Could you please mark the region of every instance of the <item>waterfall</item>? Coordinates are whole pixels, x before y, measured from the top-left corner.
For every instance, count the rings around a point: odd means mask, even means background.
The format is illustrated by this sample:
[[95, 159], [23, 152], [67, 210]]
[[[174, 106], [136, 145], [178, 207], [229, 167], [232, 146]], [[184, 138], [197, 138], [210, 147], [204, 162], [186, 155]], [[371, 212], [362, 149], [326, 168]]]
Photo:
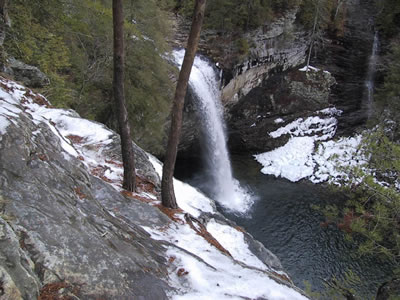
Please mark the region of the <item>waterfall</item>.
[[374, 37], [372, 49], [371, 54], [369, 58], [368, 69], [366, 78], [365, 83], [364, 110], [365, 108], [367, 118], [369, 119], [371, 117], [373, 104], [374, 84], [374, 77], [375, 77], [378, 54], [379, 40], [378, 33], [376, 30]]
[[[227, 209], [243, 213], [249, 209], [253, 201], [251, 195], [244, 188], [240, 186], [238, 181], [233, 178], [230, 159], [226, 143], [225, 126], [223, 116], [223, 110], [220, 101], [220, 97], [219, 82], [214, 68], [208, 61], [198, 56], [196, 56], [191, 72], [189, 84], [195, 94], [197, 102], [196, 104], [200, 113], [201, 125], [205, 135], [205, 160], [207, 164], [211, 192], [216, 201]], [[183, 62], [184, 50], [179, 50], [173, 52], [175, 62], [180, 66]]]

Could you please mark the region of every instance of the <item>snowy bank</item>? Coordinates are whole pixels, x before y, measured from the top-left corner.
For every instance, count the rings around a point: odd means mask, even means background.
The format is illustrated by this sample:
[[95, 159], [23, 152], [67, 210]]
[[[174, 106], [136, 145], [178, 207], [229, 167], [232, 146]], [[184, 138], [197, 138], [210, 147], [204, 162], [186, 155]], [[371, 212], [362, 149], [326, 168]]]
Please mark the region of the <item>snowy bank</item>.
[[342, 169], [355, 166], [365, 162], [360, 153], [359, 147], [361, 142], [361, 136], [342, 138], [336, 141], [332, 140], [336, 132], [337, 122], [335, 115], [340, 115], [341, 112], [334, 108], [329, 108], [315, 113], [318, 114], [305, 119], [300, 118], [268, 134], [274, 138], [284, 135], [289, 135], [290, 139], [285, 145], [271, 151], [253, 156], [263, 167], [260, 171], [265, 174], [273, 175], [277, 177], [282, 177], [294, 182], [298, 181], [302, 179], [307, 179], [314, 183], [318, 183], [328, 181], [332, 183], [340, 184], [348, 179], [346, 174]]
[[[241, 229], [220, 220], [213, 201], [202, 194], [196, 189], [175, 179], [175, 191], [180, 210], [166, 210], [167, 215], [171, 218], [170, 222], [159, 226], [154, 224], [150, 226], [140, 225], [153, 239], [162, 241], [165, 246], [165, 251], [163, 256], [167, 258], [169, 285], [175, 289], [168, 295], [172, 299], [242, 299], [246, 298], [287, 299], [307, 299], [291, 282], [281, 270], [275, 269], [250, 249], [246, 240], [246, 233]], [[54, 109], [44, 97], [11, 81], [0, 77], [0, 141], [7, 135], [11, 125], [18, 126], [18, 118], [28, 118], [36, 124], [37, 128], [32, 134], [31, 139], [39, 138], [42, 130], [52, 131], [62, 149], [61, 156], [80, 165], [110, 186], [110, 190], [116, 190], [120, 197], [122, 178], [122, 163], [115, 157], [110, 156], [108, 146], [116, 141], [116, 134], [101, 124], [80, 118], [73, 110]], [[138, 192], [127, 195], [156, 207], [160, 207], [159, 194], [153, 189], [146, 189], [141, 186]], [[120, 211], [102, 206], [107, 215], [116, 218], [122, 216], [127, 220], [133, 218], [129, 214], [129, 210]], [[161, 163], [150, 155], [146, 155], [147, 164], [161, 174]], [[51, 160], [39, 153], [37, 162], [45, 165]], [[75, 188], [74, 192], [83, 198], [78, 201], [83, 202], [87, 201], [81, 190]], [[106, 239], [111, 229], [105, 228], [101, 238]], [[120, 224], [129, 224], [121, 217]], [[139, 177], [142, 181], [147, 178]], [[102, 193], [102, 189], [95, 192]], [[84, 218], [86, 213], [82, 212]]]

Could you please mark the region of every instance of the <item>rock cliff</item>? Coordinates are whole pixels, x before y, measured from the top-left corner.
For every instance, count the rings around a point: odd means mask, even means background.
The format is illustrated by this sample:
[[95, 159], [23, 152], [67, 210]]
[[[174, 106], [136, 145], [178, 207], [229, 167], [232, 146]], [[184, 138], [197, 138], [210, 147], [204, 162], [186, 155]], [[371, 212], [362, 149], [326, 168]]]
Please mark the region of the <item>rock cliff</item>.
[[293, 70], [272, 75], [259, 86], [251, 90], [247, 95], [243, 97], [231, 108], [227, 114], [230, 137], [228, 145], [232, 152], [243, 153], [254, 153], [272, 150], [285, 144], [288, 140], [289, 135], [284, 135], [279, 138], [274, 138], [267, 134], [301, 117], [307, 117], [313, 114], [317, 111], [329, 106], [329, 96], [331, 91], [331, 87], [335, 85], [335, 80], [329, 72], [313, 69], [307, 71]]
[[337, 83], [332, 90], [330, 102], [344, 112], [339, 119], [338, 133], [347, 135], [352, 133], [355, 128], [363, 124], [366, 120], [366, 115], [362, 108], [365, 97], [366, 89], [365, 84], [368, 68], [369, 58], [371, 54], [373, 45], [374, 35], [377, 29], [374, 24], [378, 11], [373, 0], [352, 0], [344, 2], [345, 18], [340, 32], [334, 31], [327, 31], [325, 42], [323, 46], [312, 58], [312, 63], [331, 72], [336, 79]]
[[[170, 211], [160, 206], [159, 195], [161, 163], [135, 145], [138, 180], [138, 193], [126, 193], [121, 189], [122, 171], [119, 136], [101, 124], [80, 118], [74, 111], [52, 108], [44, 97], [7, 79], [0, 78], [0, 299], [168, 299], [180, 295], [189, 299], [196, 297], [221, 299], [225, 295], [260, 299], [306, 299], [285, 274], [278, 259], [259, 242], [217, 213], [213, 202], [188, 185], [175, 181], [175, 187], [179, 205], [183, 210]], [[263, 286], [256, 290], [249, 288], [254, 280], [263, 282]], [[273, 290], [278, 297], [270, 297]]]
[[284, 15], [272, 23], [247, 33], [243, 37], [251, 46], [247, 55], [239, 60], [232, 70], [232, 79], [226, 80], [222, 92], [222, 100], [224, 105], [231, 106], [241, 98], [245, 96], [253, 89], [257, 87], [272, 74], [283, 72], [304, 63], [306, 56], [307, 42], [307, 34], [301, 28], [295, 25], [297, 9], [295, 9], [285, 13]]

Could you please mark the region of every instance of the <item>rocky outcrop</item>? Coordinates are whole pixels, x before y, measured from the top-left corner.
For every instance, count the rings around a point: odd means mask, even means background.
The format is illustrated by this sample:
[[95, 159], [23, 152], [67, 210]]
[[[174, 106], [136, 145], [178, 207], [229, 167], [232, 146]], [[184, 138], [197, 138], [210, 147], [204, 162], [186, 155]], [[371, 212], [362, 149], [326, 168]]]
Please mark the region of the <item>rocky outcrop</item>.
[[36, 67], [26, 64], [23, 62], [14, 58], [8, 58], [4, 67], [4, 72], [15, 79], [16, 81], [20, 81], [22, 83], [26, 86], [33, 88], [40, 88], [49, 85], [50, 81], [48, 77]]
[[[171, 211], [159, 206], [160, 176], [161, 164], [134, 144], [138, 186], [137, 193], [130, 193], [122, 190], [122, 168], [119, 136], [101, 124], [83, 119], [73, 111], [52, 108], [44, 97], [11, 81], [0, 77], [0, 299], [115, 299], [167, 299], [177, 293], [190, 292], [192, 287], [184, 276], [191, 273], [190, 264], [183, 269], [181, 260], [176, 257], [186, 256], [214, 272], [221, 272], [213, 264], [211, 259], [204, 260], [197, 251], [197, 245], [209, 250], [210, 242], [219, 247], [211, 257], [223, 250], [227, 253], [226, 259], [235, 266], [283, 286], [285, 290], [303, 299], [302, 294], [285, 275], [278, 258], [245, 232], [216, 212], [214, 203], [189, 186], [178, 185], [184, 191], [176, 194], [188, 201], [187, 197], [201, 198], [203, 202], [188, 203], [187, 207], [197, 218], [181, 210]], [[243, 235], [246, 246], [261, 263], [262, 271], [240, 261], [240, 255], [233, 258], [204, 227], [215, 220], [220, 224], [230, 226]], [[182, 243], [183, 237], [176, 237], [178, 230], [195, 240], [196, 247]], [[197, 221], [202, 231], [191, 222], [192, 229], [185, 219]], [[196, 205], [200, 205], [206, 212], [199, 211]]]
[[331, 88], [335, 84], [335, 80], [330, 73], [324, 71], [310, 70], [307, 72], [296, 70], [290, 71], [273, 75], [262, 83], [262, 85], [252, 90], [244, 97], [239, 100], [236, 104], [232, 106], [228, 113], [229, 141], [229, 147], [232, 152], [243, 153], [252, 153], [272, 150], [286, 143], [289, 136], [283, 136], [279, 138], [273, 138], [268, 134], [300, 117], [306, 117], [318, 110], [328, 107]]
[[222, 91], [222, 100], [225, 105], [229, 106], [235, 103], [241, 98], [247, 95], [250, 91], [258, 86], [272, 74], [282, 72], [301, 64], [305, 61], [307, 45], [306, 40], [306, 33], [295, 27], [297, 9], [288, 11], [285, 15], [273, 22], [246, 34], [243, 38], [247, 40], [249, 45], [252, 45], [247, 56], [239, 64], [235, 65], [232, 71], [232, 79], [225, 79], [225, 84]]
[[[199, 47], [199, 52], [205, 55], [217, 63], [222, 72], [222, 86], [223, 84], [222, 98], [224, 105], [228, 105], [233, 102], [244, 96], [253, 88], [260, 85], [262, 81], [266, 79], [270, 73], [281, 72], [304, 63], [306, 55], [307, 43], [307, 33], [295, 24], [298, 7], [296, 7], [274, 21], [257, 29], [238, 36], [228, 32], [219, 32], [215, 30], [203, 30], [201, 36]], [[175, 34], [174, 37], [170, 42], [174, 47], [184, 47], [186, 42], [190, 27], [190, 22], [179, 16], [171, 17]], [[248, 53], [242, 53], [237, 44], [238, 39], [246, 42], [250, 47]]]
[[[1, 292], [9, 299], [37, 299], [39, 292], [63, 282], [64, 288], [56, 289], [56, 293], [63, 291], [81, 299], [166, 299], [166, 293], [170, 288], [166, 282], [167, 271], [162, 244], [150, 238], [140, 225], [152, 226], [156, 224], [167, 224], [169, 219], [156, 208], [134, 199], [125, 197], [107, 183], [91, 174], [80, 159], [67, 155], [61, 146], [63, 142], [49, 126], [32, 118], [31, 114], [20, 112], [16, 118], [10, 118], [7, 133], [0, 136], [0, 184], [1, 188], [0, 215], [0, 264]], [[143, 151], [136, 151], [140, 172], [148, 177], [149, 181], [158, 177], [148, 160], [147, 155], [143, 158]], [[119, 140], [116, 136], [103, 152], [113, 161], [119, 157]], [[6, 106], [17, 113], [17, 107]]]

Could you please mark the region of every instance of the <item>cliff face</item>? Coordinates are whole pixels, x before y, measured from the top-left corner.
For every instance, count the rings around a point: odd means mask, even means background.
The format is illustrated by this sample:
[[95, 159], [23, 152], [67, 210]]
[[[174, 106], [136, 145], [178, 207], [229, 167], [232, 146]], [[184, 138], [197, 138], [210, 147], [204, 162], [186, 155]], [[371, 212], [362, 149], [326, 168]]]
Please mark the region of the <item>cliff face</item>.
[[222, 100], [224, 105], [231, 106], [241, 98], [245, 96], [253, 89], [257, 87], [273, 73], [280, 73], [304, 63], [307, 48], [306, 37], [306, 33], [297, 27], [295, 25], [297, 9], [285, 13], [286, 14], [274, 22], [251, 32], [247, 33], [243, 36], [251, 47], [247, 56], [240, 60], [240, 62], [233, 67], [232, 72], [233, 78], [224, 82], [225, 84], [222, 91]]
[[344, 3], [345, 16], [342, 31], [339, 35], [337, 32], [328, 32], [323, 49], [320, 49], [312, 59], [313, 63], [330, 71], [337, 81], [337, 85], [333, 87], [331, 95], [330, 102], [338, 108], [344, 111], [339, 120], [338, 130], [339, 134], [351, 134], [355, 127], [362, 125], [366, 120], [366, 115], [362, 108], [366, 92], [365, 82], [368, 69], [369, 58], [372, 52], [373, 43], [375, 31], [377, 30], [374, 26], [374, 20], [378, 12], [373, 0], [351, 0]]
[[[285, 121], [289, 122], [300, 116], [307, 116], [320, 109], [332, 105], [343, 111], [339, 119], [338, 134], [350, 134], [358, 126], [362, 125], [366, 119], [365, 113], [362, 109], [365, 90], [365, 79], [374, 36], [374, 16], [376, 12], [373, 0], [352, 0], [342, 4], [343, 21], [339, 28], [328, 28], [320, 44], [311, 57], [311, 64], [322, 70], [328, 70], [333, 78], [328, 78], [323, 76], [315, 77], [311, 80], [301, 80], [295, 71], [305, 64], [311, 32], [306, 32], [296, 19], [298, 9], [290, 11], [272, 23], [242, 35], [250, 47], [245, 55], [238, 53], [232, 41], [214, 32], [204, 30], [199, 51], [216, 61], [221, 70], [222, 100], [228, 125], [229, 145], [231, 151], [239, 152], [268, 150], [280, 145], [275, 141], [270, 145], [265, 136], [274, 129], [273, 118], [284, 117]], [[198, 134], [191, 126], [184, 126], [183, 141], [180, 149], [187, 154], [191, 143], [200, 144]], [[175, 39], [175, 45], [183, 45], [186, 36], [182, 32], [187, 31], [187, 26], [178, 27], [179, 37]], [[196, 112], [191, 110], [185, 116], [186, 122], [191, 123]], [[262, 126], [258, 126], [261, 117], [264, 121]], [[254, 124], [258, 125], [250, 128]]]

